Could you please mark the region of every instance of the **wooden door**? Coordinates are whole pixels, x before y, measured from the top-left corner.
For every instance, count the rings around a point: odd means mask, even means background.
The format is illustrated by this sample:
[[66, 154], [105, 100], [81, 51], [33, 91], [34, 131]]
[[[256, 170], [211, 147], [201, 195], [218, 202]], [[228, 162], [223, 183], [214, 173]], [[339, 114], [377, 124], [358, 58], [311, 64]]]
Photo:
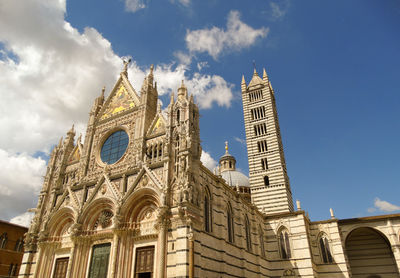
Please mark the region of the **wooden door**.
[[68, 257], [66, 258], [60, 258], [56, 259], [55, 267], [54, 271], [53, 278], [66, 278], [68, 263], [69, 259]]
[[154, 260], [154, 246], [150, 246], [148, 247], [138, 248], [136, 251], [135, 275], [135, 278], [152, 278], [153, 276]]
[[93, 246], [92, 256], [90, 265], [89, 274], [89, 278], [106, 278], [108, 269], [109, 261], [110, 249], [111, 245], [112, 244], [108, 243], [106, 244], [102, 244]]

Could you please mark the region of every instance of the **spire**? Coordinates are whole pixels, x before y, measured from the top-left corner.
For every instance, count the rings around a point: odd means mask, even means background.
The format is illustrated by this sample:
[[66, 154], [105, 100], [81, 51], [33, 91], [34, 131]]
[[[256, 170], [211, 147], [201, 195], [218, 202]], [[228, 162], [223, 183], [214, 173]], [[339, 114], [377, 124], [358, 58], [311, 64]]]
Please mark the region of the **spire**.
[[125, 74], [127, 77], [128, 73], [127, 72], [128, 66], [131, 61], [130, 57], [127, 62], [124, 58], [123, 61], [123, 65], [124, 63], [123, 70], [121, 73], [121, 74]]
[[74, 124], [73, 124], [71, 128], [67, 133], [67, 134], [69, 137], [73, 137], [75, 135]]
[[105, 88], [105, 86], [103, 86], [101, 96], [100, 97], [104, 98]]
[[170, 104], [173, 104], [174, 102], [174, 93], [172, 90], [170, 98]]
[[59, 147], [59, 149], [62, 145], [63, 140], [63, 136], [62, 135], [60, 139], [57, 147]]
[[268, 76], [266, 72], [265, 68], [263, 68], [263, 78], [264, 80], [268, 80]]
[[182, 80], [181, 86], [182, 87], [178, 88], [178, 98], [185, 97], [187, 97], [187, 89], [184, 83], [184, 80]]
[[147, 80], [149, 85], [151, 85], [152, 87], [153, 83], [153, 72], [154, 66], [152, 63], [150, 67], [150, 72], [149, 72]]
[[254, 68], [253, 76], [258, 76], [258, 74], [255, 67]]
[[245, 85], [246, 83], [244, 75], [242, 75], [242, 80], [241, 85]]

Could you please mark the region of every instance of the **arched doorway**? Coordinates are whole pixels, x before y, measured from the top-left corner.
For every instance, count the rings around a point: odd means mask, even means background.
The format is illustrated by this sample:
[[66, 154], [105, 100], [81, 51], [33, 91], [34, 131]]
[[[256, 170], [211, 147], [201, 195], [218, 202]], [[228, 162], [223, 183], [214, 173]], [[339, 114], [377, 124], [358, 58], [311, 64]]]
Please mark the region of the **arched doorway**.
[[363, 228], [358, 228], [352, 231], [348, 236], [346, 240], [346, 250], [352, 276], [357, 278], [378, 277], [384, 278], [399, 277], [399, 274], [390, 245], [386, 237], [374, 229], [365, 227]]

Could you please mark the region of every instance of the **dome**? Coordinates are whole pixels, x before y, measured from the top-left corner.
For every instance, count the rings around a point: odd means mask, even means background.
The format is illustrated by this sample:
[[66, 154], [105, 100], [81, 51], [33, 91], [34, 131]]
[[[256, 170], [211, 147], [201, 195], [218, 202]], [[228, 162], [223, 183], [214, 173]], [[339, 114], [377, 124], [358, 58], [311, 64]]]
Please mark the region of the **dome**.
[[236, 170], [228, 170], [221, 173], [222, 178], [224, 178], [228, 185], [235, 187], [237, 186], [242, 187], [248, 187], [250, 186], [249, 179], [247, 176], [240, 172]]
[[228, 185], [232, 186], [233, 187], [239, 186], [240, 187], [248, 187], [250, 186], [249, 179], [247, 176], [240, 172], [236, 170], [236, 160], [228, 151], [228, 143], [226, 140], [225, 145], [225, 154], [220, 158], [219, 163], [219, 167], [222, 178], [224, 178]]

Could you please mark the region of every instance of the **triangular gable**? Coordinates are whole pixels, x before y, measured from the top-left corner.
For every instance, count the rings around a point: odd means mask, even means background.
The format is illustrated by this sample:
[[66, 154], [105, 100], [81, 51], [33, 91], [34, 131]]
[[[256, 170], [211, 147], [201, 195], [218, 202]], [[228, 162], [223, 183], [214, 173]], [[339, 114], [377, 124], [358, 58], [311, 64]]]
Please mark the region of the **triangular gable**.
[[99, 114], [101, 115], [100, 120], [103, 120], [123, 111], [130, 109], [139, 105], [140, 101], [138, 96], [134, 90], [130, 83], [123, 73], [117, 82], [104, 105]]
[[81, 147], [79, 141], [71, 153], [69, 157], [67, 162], [68, 164], [72, 164], [78, 162], [79, 162], [81, 155]]
[[86, 202], [85, 207], [87, 207], [96, 196], [101, 191], [100, 188], [103, 190], [111, 192], [113, 194], [111, 194], [114, 200], [117, 201], [121, 199], [122, 198], [121, 194], [115, 186], [110, 180], [108, 176], [104, 173], [100, 178], [96, 185], [94, 190], [93, 191]]
[[58, 198], [57, 197], [57, 202], [55, 207], [54, 208], [55, 211], [59, 210], [59, 209], [68, 197], [69, 197], [69, 204], [64, 204], [67, 206], [71, 206], [77, 209], [78, 209], [80, 205], [79, 201], [74, 193], [71, 189], [70, 186], [67, 186], [67, 190], [64, 190], [63, 194]]
[[164, 118], [161, 113], [158, 113], [153, 120], [152, 124], [151, 124], [147, 134], [147, 136], [150, 136], [165, 133], [165, 130], [166, 122]]
[[143, 166], [143, 167], [139, 172], [133, 184], [124, 196], [124, 200], [126, 200], [143, 180], [144, 176], [151, 180], [149, 180], [142, 185], [145, 187], [149, 185], [147, 184], [153, 184], [152, 188], [159, 194], [161, 195], [162, 190], [163, 186], [161, 182], [147, 166]]

